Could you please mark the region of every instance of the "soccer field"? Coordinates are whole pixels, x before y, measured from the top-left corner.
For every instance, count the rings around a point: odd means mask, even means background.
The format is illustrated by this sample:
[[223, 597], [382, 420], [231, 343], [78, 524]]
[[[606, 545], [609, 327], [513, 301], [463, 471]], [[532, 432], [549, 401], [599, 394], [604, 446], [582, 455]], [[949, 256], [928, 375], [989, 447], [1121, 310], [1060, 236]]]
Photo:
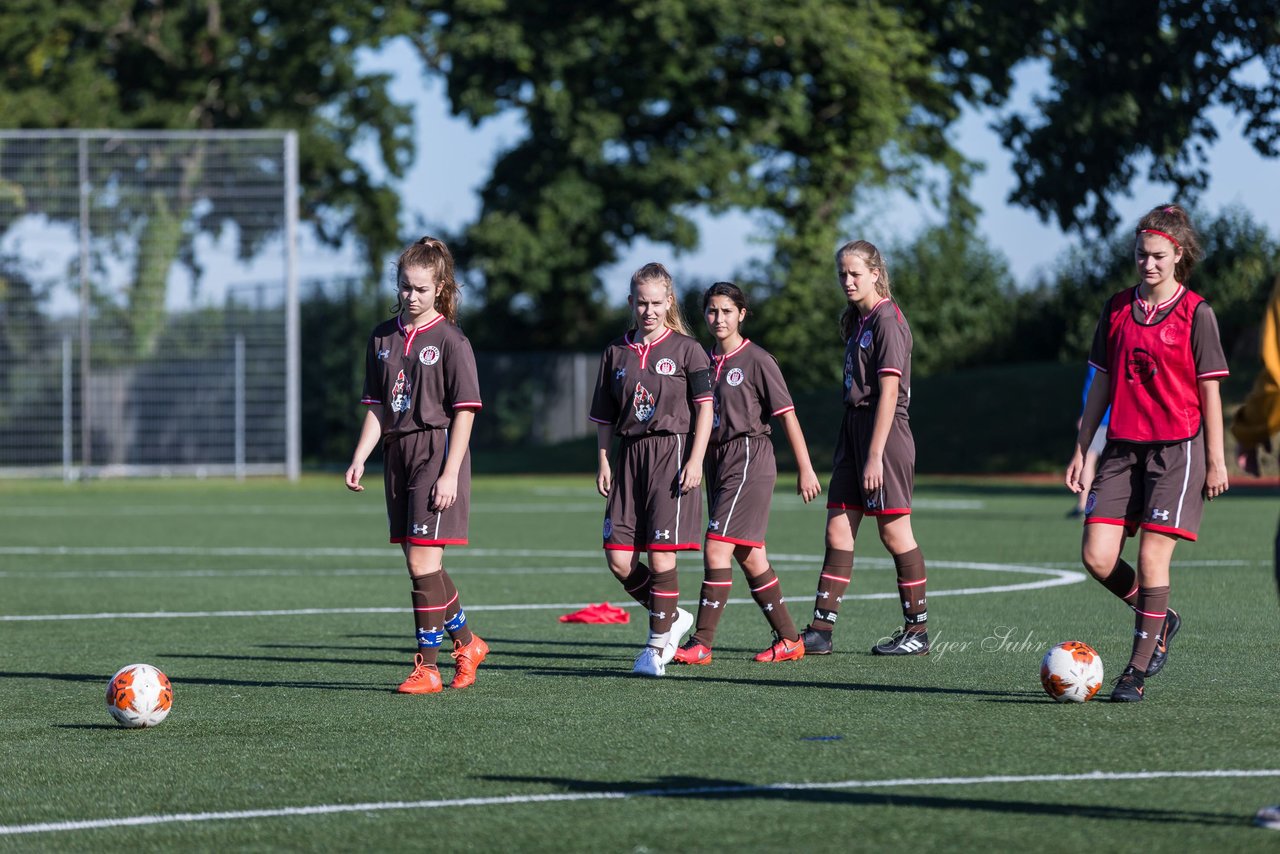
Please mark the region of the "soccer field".
[[[671, 666], [661, 681], [633, 678], [629, 668], [647, 633], [641, 610], [628, 625], [562, 625], [556, 617], [593, 601], [626, 604], [599, 551], [602, 505], [589, 477], [478, 478], [474, 491], [470, 546], [446, 554], [473, 627], [493, 648], [472, 689], [431, 696], [397, 695], [415, 649], [407, 579], [398, 549], [387, 544], [380, 483], [355, 496], [334, 475], [301, 481], [18, 483], [0, 484], [0, 850], [155, 850], [214, 849], [603, 851], [1090, 850], [1276, 850], [1280, 834], [1249, 825], [1255, 808], [1280, 801], [1280, 729], [1275, 726], [1276, 597], [1270, 555], [1279, 504], [1273, 494], [1233, 492], [1208, 507], [1199, 543], [1180, 545], [1174, 559], [1172, 604], [1185, 618], [1164, 672], [1149, 681], [1142, 704], [1057, 705], [1039, 690], [1038, 661], [1052, 643], [1075, 638], [1096, 646], [1108, 670], [1104, 695], [1129, 656], [1132, 614], [1079, 569], [1079, 523], [1063, 517], [1073, 498], [1059, 487], [926, 480], [918, 489], [914, 528], [929, 564], [931, 656], [903, 659], [872, 657], [868, 648], [900, 623], [892, 566], [868, 522], [830, 656], [767, 666], [750, 659], [771, 637], [738, 572], [710, 667]], [[768, 545], [797, 625], [807, 623], [822, 550], [824, 509], [777, 494]], [[174, 711], [154, 730], [121, 730], [104, 710], [104, 685], [118, 667], [141, 660], [163, 669], [174, 683]], [[681, 598], [692, 611], [701, 575], [699, 555], [682, 560]]]

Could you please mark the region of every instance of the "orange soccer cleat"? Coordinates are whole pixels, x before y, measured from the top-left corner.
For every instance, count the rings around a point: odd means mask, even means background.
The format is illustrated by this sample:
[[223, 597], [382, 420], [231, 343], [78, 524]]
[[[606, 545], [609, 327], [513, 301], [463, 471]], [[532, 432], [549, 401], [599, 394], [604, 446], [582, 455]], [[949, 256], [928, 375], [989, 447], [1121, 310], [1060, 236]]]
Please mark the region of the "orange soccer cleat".
[[673, 658], [676, 663], [692, 665], [708, 665], [712, 663], [712, 649], [691, 638], [677, 650]]
[[414, 663], [414, 670], [406, 680], [398, 686], [397, 691], [401, 693], [414, 694], [425, 694], [441, 692], [443, 688], [442, 681], [437, 667], [426, 665], [421, 654], [415, 654]]
[[455, 640], [455, 648], [451, 655], [456, 663], [456, 673], [450, 684], [450, 688], [459, 689], [468, 687], [475, 682], [476, 667], [484, 660], [489, 650], [487, 644], [477, 635], [473, 635], [472, 641], [464, 647]]
[[790, 640], [779, 638], [771, 647], [755, 655], [755, 662], [777, 662], [798, 660], [804, 657], [806, 649], [803, 639]]

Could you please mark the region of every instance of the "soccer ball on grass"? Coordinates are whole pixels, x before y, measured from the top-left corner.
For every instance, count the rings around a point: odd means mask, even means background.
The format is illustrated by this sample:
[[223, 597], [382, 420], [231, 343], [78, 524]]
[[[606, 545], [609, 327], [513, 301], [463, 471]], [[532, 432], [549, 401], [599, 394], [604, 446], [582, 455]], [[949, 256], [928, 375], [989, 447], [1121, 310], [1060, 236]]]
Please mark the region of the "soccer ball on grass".
[[1050, 648], [1042, 660], [1040, 671], [1041, 684], [1048, 695], [1058, 702], [1084, 703], [1098, 692], [1104, 677], [1103, 665], [1100, 656], [1091, 646], [1079, 641], [1066, 641]]
[[171, 709], [173, 696], [172, 688], [168, 679], [163, 672], [149, 664], [139, 663], [125, 666], [115, 673], [109, 681], [106, 692], [106, 703], [108, 711], [119, 724], [128, 728], [151, 727], [163, 721]]

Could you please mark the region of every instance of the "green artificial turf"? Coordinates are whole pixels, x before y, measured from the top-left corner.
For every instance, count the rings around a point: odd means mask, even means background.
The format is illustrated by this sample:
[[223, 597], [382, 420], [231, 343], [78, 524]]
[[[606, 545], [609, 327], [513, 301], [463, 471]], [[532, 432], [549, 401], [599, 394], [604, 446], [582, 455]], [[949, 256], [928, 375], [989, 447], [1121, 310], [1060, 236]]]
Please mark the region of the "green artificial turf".
[[[771, 637], [739, 574], [708, 667], [670, 667], [661, 681], [633, 678], [629, 667], [647, 632], [638, 608], [628, 625], [562, 625], [557, 616], [590, 602], [627, 603], [599, 553], [602, 506], [589, 476], [480, 478], [475, 485], [470, 548], [449, 549], [447, 559], [473, 626], [493, 647], [473, 689], [420, 698], [393, 693], [410, 668], [414, 634], [403, 560], [387, 542], [380, 489], [349, 495], [337, 477], [279, 481], [8, 483], [0, 494], [0, 850], [551, 850], [562, 851], [1127, 850], [1259, 850], [1280, 844], [1280, 834], [1250, 827], [1253, 810], [1280, 797], [1280, 734], [1274, 724], [1277, 605], [1270, 554], [1279, 504], [1273, 494], [1234, 491], [1208, 508], [1200, 542], [1177, 547], [1171, 602], [1185, 617], [1165, 672], [1150, 680], [1143, 704], [1057, 705], [1038, 688], [1038, 660], [1051, 643], [1078, 638], [1100, 650], [1110, 683], [1128, 657], [1133, 617], [1121, 603], [1078, 573], [1079, 523], [1063, 517], [1074, 500], [1062, 488], [982, 481], [927, 480], [918, 487], [914, 531], [929, 562], [931, 656], [905, 659], [871, 657], [867, 650], [900, 623], [891, 564], [868, 521], [831, 655], [769, 666], [750, 659]], [[768, 544], [797, 624], [807, 623], [822, 547], [824, 510], [778, 491]], [[106, 680], [118, 667], [138, 660], [159, 666], [175, 685], [174, 712], [157, 728], [132, 732], [114, 726], [103, 705]], [[681, 560], [682, 599], [691, 610], [699, 589], [700, 557]], [[1274, 771], [1271, 776], [1168, 776], [1175, 772]], [[989, 590], [1056, 580], [1071, 582], [1039, 589]], [[78, 827], [74, 823], [133, 819], [147, 823]]]

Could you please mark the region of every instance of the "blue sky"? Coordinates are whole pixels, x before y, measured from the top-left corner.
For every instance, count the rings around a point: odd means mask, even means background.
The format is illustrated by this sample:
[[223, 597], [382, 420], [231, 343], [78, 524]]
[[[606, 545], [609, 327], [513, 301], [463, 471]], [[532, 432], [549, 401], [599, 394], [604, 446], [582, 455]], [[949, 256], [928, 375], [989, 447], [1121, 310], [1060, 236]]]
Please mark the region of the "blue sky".
[[[396, 45], [367, 60], [367, 68], [395, 72], [394, 97], [414, 104], [418, 154], [403, 186], [406, 227], [457, 228], [479, 213], [478, 193], [498, 152], [521, 138], [523, 128], [515, 116], [498, 116], [475, 128], [449, 114], [441, 80], [422, 78], [416, 58], [405, 46]], [[986, 170], [975, 182], [974, 197], [984, 212], [979, 226], [995, 248], [1003, 252], [1017, 281], [1029, 284], [1037, 270], [1048, 268], [1072, 240], [1054, 227], [1041, 223], [1033, 213], [1004, 202], [1014, 183], [1011, 159], [988, 126], [992, 116], [969, 111], [955, 129], [954, 141], [963, 153], [986, 164]], [[677, 279], [727, 277], [749, 257], [767, 257], [767, 248], [751, 238], [759, 234], [748, 215], [731, 214], [717, 218], [699, 216], [702, 240], [699, 250], [676, 257], [669, 247], [642, 243], [632, 248], [617, 266], [604, 272], [611, 293], [621, 300], [630, 272], [651, 259], [666, 262]], [[1222, 137], [1210, 151], [1211, 183], [1201, 202], [1211, 212], [1230, 204], [1241, 204], [1275, 231], [1280, 218], [1280, 161], [1261, 158], [1240, 136], [1242, 121], [1221, 110], [1213, 115]], [[849, 235], [882, 240], [888, 235], [911, 233], [936, 216], [927, 206], [904, 195], [883, 199], [883, 210], [872, 216], [857, 215], [874, 223], [870, 229], [884, 234]], [[1172, 196], [1169, 188], [1136, 183], [1132, 195], [1116, 204], [1124, 222], [1135, 220], [1151, 206]], [[1018, 77], [1015, 103], [1025, 103], [1045, 83], [1044, 71], [1028, 65]]]

